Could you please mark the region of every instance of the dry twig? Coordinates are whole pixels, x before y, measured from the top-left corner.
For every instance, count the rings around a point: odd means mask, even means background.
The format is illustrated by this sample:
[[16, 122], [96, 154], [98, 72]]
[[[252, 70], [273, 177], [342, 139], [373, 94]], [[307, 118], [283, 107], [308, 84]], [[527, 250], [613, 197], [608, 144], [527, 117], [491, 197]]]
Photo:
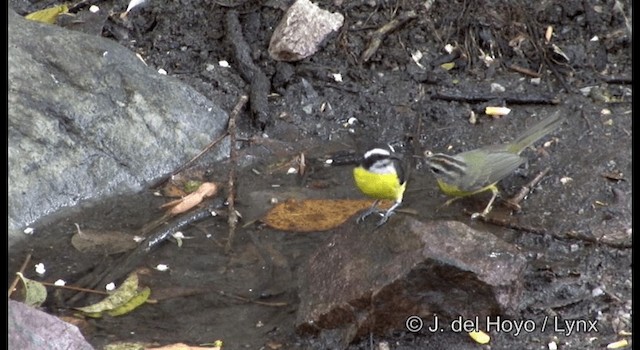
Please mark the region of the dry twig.
[[505, 203], [512, 209], [520, 212], [521, 208], [519, 204], [530, 192], [542, 179], [550, 170], [550, 167], [547, 167], [531, 180], [529, 183], [522, 187], [518, 193], [512, 197], [506, 200]]
[[229, 213], [228, 217], [229, 233], [225, 248], [225, 252], [230, 252], [232, 246], [232, 242], [234, 237], [238, 220], [238, 216], [235, 207], [236, 185], [235, 187], [237, 164], [237, 159], [236, 140], [237, 136], [236, 131], [236, 121], [239, 114], [248, 100], [248, 96], [242, 95], [231, 113], [229, 118], [228, 129], [228, 133], [230, 137], [229, 176], [228, 181], [228, 193], [227, 200]]
[[[31, 253], [29, 253], [26, 257], [18, 272], [24, 274], [24, 272], [31, 259]], [[20, 279], [17, 275], [14, 280], [10, 286], [8, 292], [8, 297], [10, 298]]]
[[381, 44], [384, 39], [392, 32], [408, 22], [409, 21], [417, 17], [417, 13], [413, 11], [409, 11], [401, 14], [371, 34], [371, 39], [367, 47], [364, 51], [361, 57], [362, 62], [367, 62], [375, 53]]

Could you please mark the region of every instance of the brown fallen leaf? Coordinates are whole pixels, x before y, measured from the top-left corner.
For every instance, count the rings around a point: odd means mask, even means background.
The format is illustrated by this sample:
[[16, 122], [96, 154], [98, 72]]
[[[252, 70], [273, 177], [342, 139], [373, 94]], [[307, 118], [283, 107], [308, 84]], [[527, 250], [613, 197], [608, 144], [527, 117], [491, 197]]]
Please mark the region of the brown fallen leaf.
[[[370, 207], [374, 201], [370, 200], [334, 199], [312, 199], [298, 200], [290, 199], [275, 206], [266, 214], [262, 220], [264, 223], [273, 228], [285, 231], [302, 232], [308, 232], [323, 231], [332, 229], [342, 224], [355, 214]], [[381, 210], [390, 208], [392, 201], [382, 201], [379, 206]]]
[[110, 255], [125, 252], [136, 248], [138, 243], [135, 242], [132, 235], [118, 231], [96, 230], [90, 230], [86, 229], [83, 231], [76, 222], [77, 232], [71, 237], [71, 243], [74, 248], [83, 253], [104, 254]]
[[168, 213], [171, 215], [175, 215], [183, 213], [197, 206], [206, 198], [214, 196], [217, 193], [218, 187], [215, 183], [211, 182], [205, 182], [200, 185], [197, 190], [184, 197], [180, 199], [174, 200], [165, 204], [160, 207], [163, 208], [171, 208]]

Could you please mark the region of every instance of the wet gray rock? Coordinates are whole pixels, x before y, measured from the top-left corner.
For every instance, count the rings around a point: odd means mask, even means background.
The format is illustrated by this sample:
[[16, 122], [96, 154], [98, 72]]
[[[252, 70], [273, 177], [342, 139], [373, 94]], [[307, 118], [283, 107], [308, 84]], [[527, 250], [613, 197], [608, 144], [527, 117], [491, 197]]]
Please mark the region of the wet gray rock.
[[8, 349], [15, 349], [29, 350], [34, 349], [67, 349], [92, 350], [93, 348], [85, 339], [78, 328], [76, 326], [63, 321], [59, 318], [48, 314], [35, 308], [13, 300], [8, 300]]
[[298, 333], [336, 339], [344, 345], [371, 332], [381, 335], [393, 330], [406, 330], [405, 325], [408, 317], [413, 315], [421, 317], [427, 325], [437, 314], [441, 328], [458, 317], [473, 320], [478, 316], [480, 321], [488, 316], [515, 315], [518, 310], [522, 291], [522, 275], [526, 266], [526, 260], [515, 247], [488, 233], [477, 231], [460, 222], [446, 221], [423, 222], [404, 217], [393, 220], [378, 230], [372, 230], [373, 226], [347, 226], [337, 233], [314, 254], [300, 272], [300, 305], [296, 322]]
[[[141, 189], [146, 185], [168, 174], [195, 155], [205, 146], [223, 132], [228, 118], [224, 111], [190, 87], [171, 77], [161, 75], [146, 65], [130, 51], [111, 40], [26, 20], [10, 10], [8, 28], [8, 168], [8, 210], [10, 238], [18, 234], [21, 228], [48, 214], [81, 201]], [[228, 146], [221, 147], [210, 157], [217, 159], [228, 153]]]
[[315, 53], [325, 38], [330, 34], [338, 30], [343, 25], [344, 17], [341, 13], [332, 13], [320, 8], [308, 0], [298, 0], [291, 5], [274, 31], [271, 38], [268, 50], [271, 58], [280, 61], [296, 61], [307, 57]]

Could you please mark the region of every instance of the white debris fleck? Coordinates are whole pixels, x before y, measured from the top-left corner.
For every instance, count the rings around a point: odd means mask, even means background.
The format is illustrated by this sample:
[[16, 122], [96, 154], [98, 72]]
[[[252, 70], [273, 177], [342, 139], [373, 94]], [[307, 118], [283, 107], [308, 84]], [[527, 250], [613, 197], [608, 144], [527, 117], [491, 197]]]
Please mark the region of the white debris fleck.
[[287, 174], [297, 174], [298, 172], [296, 168], [292, 167], [290, 167], [287, 172]]
[[421, 53], [422, 52], [418, 50], [411, 54], [412, 59], [419, 67], [424, 69], [425, 68], [420, 62], [421, 58], [422, 60], [423, 54]]
[[115, 289], [116, 287], [114, 282], [112, 282], [110, 283], [105, 286], [105, 290], [110, 291], [116, 290]]
[[445, 44], [444, 50], [449, 54], [450, 54], [454, 51], [455, 47], [453, 45], [449, 44], [447, 44], [446, 46]]
[[133, 238], [133, 239], [136, 243], [140, 243], [140, 242], [144, 241], [145, 237], [136, 235]]
[[342, 75], [339, 73], [335, 73], [331, 75], [333, 76], [333, 77], [336, 82], [340, 82], [344, 81], [342, 79]]
[[218, 62], [219, 66], [226, 68], [229, 68], [230, 67], [230, 63], [229, 65], [228, 61], [224, 60], [221, 60]]
[[211, 64], [207, 64], [205, 70], [209, 72], [216, 70], [215, 69], [215, 65]]
[[158, 264], [155, 268], [156, 270], [164, 272], [165, 271], [169, 270], [169, 266], [165, 264]]
[[557, 343], [554, 341], [550, 341], [552, 342], [548, 343], [548, 349], [551, 350], [557, 350], [558, 348]]
[[564, 185], [568, 184], [570, 182], [574, 180], [570, 177], [565, 176], [560, 179], [560, 182]]
[[498, 83], [492, 83], [491, 82], [490, 87], [491, 92], [505, 92], [506, 90], [506, 88], [502, 85]]
[[540, 85], [541, 81], [541, 78], [539, 77], [535, 77], [537, 78], [532, 78], [530, 81], [532, 85]]
[[91, 5], [89, 9], [89, 10], [91, 13], [95, 13], [99, 12], [100, 8], [99, 7], [95, 5]]
[[158, 68], [158, 73], [162, 75], [167, 75], [167, 71], [162, 68], [160, 68], [159, 70]]
[[178, 232], [175, 232], [172, 236], [177, 239], [179, 238], [181, 239], [185, 238], [184, 234], [180, 231], [176, 231]]
[[593, 37], [589, 40], [592, 42], [596, 42], [599, 41], [599, 37], [597, 35]]
[[43, 263], [39, 263], [35, 265], [35, 272], [39, 275], [44, 275], [46, 271], [45, 267]]
[[599, 286], [591, 290], [592, 297], [597, 297], [605, 294], [604, 290]]
[[35, 231], [35, 229], [31, 227], [26, 227], [28, 228], [25, 228], [23, 232], [27, 235], [32, 235]]
[[257, 328], [260, 328], [264, 326], [264, 323], [263, 322], [259, 320], [256, 325]]
[[329, 165], [333, 163], [333, 159], [327, 159], [326, 161], [325, 159], [325, 164], [328, 164]]
[[358, 121], [358, 119], [354, 117], [350, 117], [347, 122], [348, 125], [353, 125], [357, 123]]
[[56, 286], [64, 286], [66, 285], [66, 281], [62, 280], [63, 279], [59, 279], [54, 282], [55, 287]]

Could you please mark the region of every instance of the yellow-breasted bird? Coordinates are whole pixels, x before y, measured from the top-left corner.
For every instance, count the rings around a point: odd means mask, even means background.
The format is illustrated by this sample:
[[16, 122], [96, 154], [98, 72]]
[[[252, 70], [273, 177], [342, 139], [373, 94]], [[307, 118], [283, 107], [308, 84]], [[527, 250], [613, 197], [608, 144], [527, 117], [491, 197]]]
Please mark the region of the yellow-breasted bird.
[[479, 215], [485, 216], [491, 211], [493, 202], [499, 193], [497, 183], [511, 173], [528, 159], [519, 155], [523, 150], [560, 126], [565, 119], [560, 112], [556, 112], [529, 129], [510, 142], [498, 145], [491, 145], [453, 155], [448, 155], [440, 153], [425, 155], [427, 165], [435, 176], [440, 189], [444, 194], [455, 197], [444, 203], [447, 205], [459, 198], [476, 194], [486, 191], [492, 191], [492, 197], [483, 212], [473, 214], [472, 219]]
[[356, 186], [360, 189], [363, 194], [376, 200], [371, 207], [358, 218], [357, 222], [362, 222], [367, 216], [378, 212], [377, 206], [381, 200], [393, 200], [394, 203], [383, 215], [377, 226], [383, 225], [394, 212], [395, 209], [401, 204], [406, 187], [405, 173], [403, 167], [401, 159], [387, 150], [379, 148], [375, 148], [366, 152], [359, 165], [353, 169], [353, 174]]

